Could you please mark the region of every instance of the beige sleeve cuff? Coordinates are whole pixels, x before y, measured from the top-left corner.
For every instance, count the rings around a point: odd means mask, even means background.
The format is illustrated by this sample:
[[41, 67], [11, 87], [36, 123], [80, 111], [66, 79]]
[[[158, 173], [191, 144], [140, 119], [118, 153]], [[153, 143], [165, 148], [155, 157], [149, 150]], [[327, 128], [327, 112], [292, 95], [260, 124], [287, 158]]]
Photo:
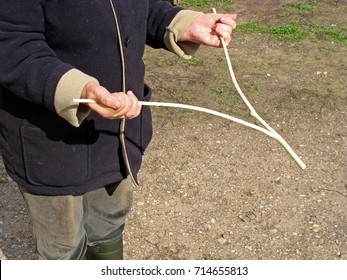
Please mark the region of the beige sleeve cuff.
[[180, 41], [180, 39], [189, 27], [194, 20], [203, 13], [194, 11], [186, 10], [182, 10], [177, 14], [171, 22], [167, 29], [166, 33], [164, 35], [164, 42], [167, 48], [172, 52], [181, 57], [186, 59], [190, 59], [195, 52], [200, 48], [200, 44], [190, 42], [186, 41]]
[[92, 82], [99, 83], [95, 78], [91, 77], [76, 69], [72, 69], [63, 75], [58, 84], [56, 89], [54, 102], [56, 113], [66, 120], [71, 124], [77, 128], [82, 122], [89, 114], [91, 110], [86, 106], [82, 104], [77, 104], [73, 102], [73, 98], [80, 98], [83, 89], [87, 83]]

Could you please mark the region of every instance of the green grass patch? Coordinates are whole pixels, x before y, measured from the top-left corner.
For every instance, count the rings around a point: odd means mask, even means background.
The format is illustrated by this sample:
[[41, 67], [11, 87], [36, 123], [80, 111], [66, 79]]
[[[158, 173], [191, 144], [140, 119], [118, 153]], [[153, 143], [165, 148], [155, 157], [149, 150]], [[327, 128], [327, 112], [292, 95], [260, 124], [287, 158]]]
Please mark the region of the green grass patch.
[[228, 13], [235, 12], [235, 5], [233, 5], [237, 2], [234, 0], [183, 0], [179, 5], [184, 8], [198, 11], [207, 12], [212, 12], [212, 8], [216, 8], [217, 12], [224, 13]]
[[308, 37], [308, 32], [307, 32], [299, 26], [298, 26], [290, 24], [289, 25], [281, 26], [270, 28], [267, 32], [271, 33], [277, 37], [281, 40], [288, 41], [301, 41], [307, 37]]
[[343, 31], [343, 30], [335, 26], [331, 27], [326, 27], [319, 25], [315, 23], [307, 24], [307, 27], [305, 22], [301, 22], [291, 23], [286, 25], [270, 27], [266, 27], [254, 22], [239, 25], [236, 30], [236, 33], [244, 33], [257, 32], [265, 34], [269, 34], [274, 36], [278, 39], [284, 41], [295, 41], [297, 42], [302, 41], [311, 36], [324, 39], [322, 36], [323, 35], [331, 37], [336, 40], [341, 41], [347, 41], [347, 35]]
[[267, 29], [264, 27], [258, 24], [259, 23], [249, 22], [251, 23], [247, 23], [239, 25], [238, 24], [236, 31], [239, 32], [266, 32]]
[[287, 7], [291, 8], [292, 12], [299, 11], [300, 14], [305, 14], [309, 12], [315, 7], [318, 5], [318, 1], [316, 0], [310, 0], [312, 1], [304, 2], [296, 2], [292, 3], [284, 4], [284, 7]]
[[285, 41], [301, 41], [307, 37], [308, 36], [308, 32], [307, 32], [302, 28], [301, 27], [294, 24], [290, 24], [286, 25], [273, 27], [269, 28], [262, 26], [256, 23], [248, 23], [240, 25], [237, 27], [236, 32], [257, 32], [270, 34], [275, 36], [279, 39]]
[[292, 3], [289, 5], [297, 9], [302, 13], [305, 13], [309, 11], [310, 7], [307, 3], [303, 2], [295, 2], [297, 3]]
[[342, 41], [346, 41], [347, 39], [347, 34], [343, 34], [342, 30], [336, 27], [325, 27], [327, 28], [323, 28], [323, 30], [321, 32], [326, 35], [328, 35], [334, 38], [335, 39]]
[[346, 41], [347, 39], [347, 34], [343, 32], [344, 31], [336, 26], [325, 27], [320, 25], [316, 23], [312, 23], [310, 27], [310, 31], [315, 34], [318, 36], [316, 37], [321, 37], [321, 35], [325, 35], [333, 38], [334, 39], [341, 41]]
[[216, 3], [230, 4], [234, 4], [235, 2], [235, 0], [186, 0], [182, 1], [182, 4], [194, 6], [203, 7], [207, 7], [211, 8]]

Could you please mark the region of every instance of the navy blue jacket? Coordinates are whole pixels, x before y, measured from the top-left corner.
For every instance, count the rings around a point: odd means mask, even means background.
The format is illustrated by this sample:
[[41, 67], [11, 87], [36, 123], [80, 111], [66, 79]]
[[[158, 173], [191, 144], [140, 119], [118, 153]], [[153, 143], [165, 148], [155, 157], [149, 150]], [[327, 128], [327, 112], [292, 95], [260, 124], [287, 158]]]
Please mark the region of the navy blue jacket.
[[[47, 195], [81, 194], [93, 190], [124, 178], [126, 174], [119, 138], [119, 120], [107, 120], [92, 112], [77, 129], [55, 113], [54, 100], [57, 83], [66, 72], [74, 68], [94, 77], [111, 92], [121, 92], [121, 62], [115, 21], [109, 0], [0, 0], [0, 146], [6, 168], [11, 178], [30, 192]], [[150, 100], [150, 90], [144, 83], [144, 73], [145, 69], [142, 59], [145, 44], [158, 48], [164, 48], [163, 38], [166, 28], [180, 9], [160, 0], [113, 0], [119, 22], [124, 50], [126, 69], [126, 87], [134, 92], [140, 100]], [[125, 133], [129, 160], [134, 176], [139, 172], [142, 155], [150, 141], [152, 134], [151, 114], [149, 108], [143, 108], [141, 115], [134, 120], [127, 120]]]

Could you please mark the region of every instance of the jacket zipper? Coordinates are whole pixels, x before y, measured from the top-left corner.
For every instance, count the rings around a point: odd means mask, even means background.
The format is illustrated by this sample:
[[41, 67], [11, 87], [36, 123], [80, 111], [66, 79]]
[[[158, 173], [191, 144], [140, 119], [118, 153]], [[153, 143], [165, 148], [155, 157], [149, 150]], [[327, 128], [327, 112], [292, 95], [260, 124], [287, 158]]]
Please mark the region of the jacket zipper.
[[[118, 19], [115, 7], [112, 1], [113, 0], [109, 0], [111, 6], [115, 21], [118, 39], [121, 59], [122, 69], [122, 90], [125, 94], [126, 91], [125, 62], [123, 47], [123, 41], [122, 43], [120, 28]], [[124, 162], [126, 166], [128, 176], [130, 176], [134, 185], [138, 188], [138, 185], [132, 172], [127, 152], [125, 137], [125, 131], [126, 121], [125, 119], [121, 119], [120, 126], [120, 143], [121, 143]]]

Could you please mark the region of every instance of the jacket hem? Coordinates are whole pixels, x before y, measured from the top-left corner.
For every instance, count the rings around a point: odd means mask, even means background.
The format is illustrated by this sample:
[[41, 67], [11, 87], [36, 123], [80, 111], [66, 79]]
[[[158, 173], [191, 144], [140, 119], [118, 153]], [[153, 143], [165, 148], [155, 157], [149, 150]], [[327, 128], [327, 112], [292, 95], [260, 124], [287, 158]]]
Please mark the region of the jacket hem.
[[31, 185], [26, 181], [12, 173], [8, 173], [12, 180], [14, 181], [28, 192], [37, 195], [53, 196], [70, 195], [79, 195], [102, 188], [110, 184], [114, 183], [119, 182], [127, 178], [120, 173], [111, 175], [105, 178], [103, 176], [101, 181], [99, 177], [94, 179], [89, 179], [83, 186], [79, 185], [62, 187], [62, 186], [57, 187], [44, 185]]

